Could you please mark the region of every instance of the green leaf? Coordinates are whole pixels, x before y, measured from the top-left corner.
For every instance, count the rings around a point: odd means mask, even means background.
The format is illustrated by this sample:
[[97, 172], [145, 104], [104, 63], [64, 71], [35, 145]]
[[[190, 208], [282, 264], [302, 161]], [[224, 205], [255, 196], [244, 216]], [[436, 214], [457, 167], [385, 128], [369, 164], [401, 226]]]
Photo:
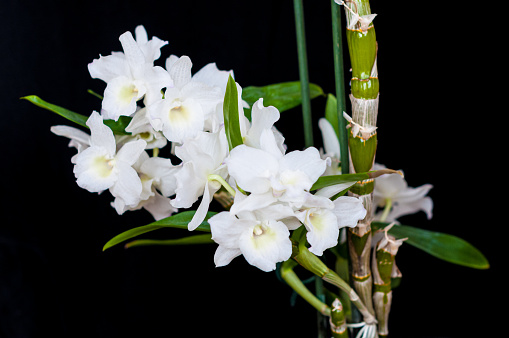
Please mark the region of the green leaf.
[[125, 129], [129, 124], [131, 122], [132, 118], [128, 116], [120, 116], [118, 120], [116, 121], [109, 119], [104, 120], [104, 124], [110, 128], [113, 132], [114, 134], [121, 135], [131, 135], [131, 133], [130, 132], [126, 132]]
[[325, 113], [325, 117], [327, 121], [331, 124], [339, 140], [339, 122], [337, 106], [337, 101], [336, 97], [332, 94], [328, 94], [327, 97]]
[[[485, 269], [489, 268], [489, 263], [482, 253], [476, 248], [466, 241], [455, 236], [443, 233], [430, 231], [405, 225], [395, 225], [388, 232], [397, 238], [409, 237], [405, 242], [430, 254], [438, 258], [448, 262], [472, 268], [481, 269]], [[389, 223], [373, 222], [372, 226], [375, 230], [384, 228]]]
[[[264, 106], [274, 106], [281, 112], [285, 111], [300, 105], [302, 101], [301, 86], [300, 81], [294, 81], [292, 82], [284, 82], [260, 87], [254, 86], [243, 88], [242, 93], [242, 97], [251, 107], [258, 99], [263, 98], [263, 102]], [[325, 95], [322, 89], [318, 85], [310, 83], [309, 85], [310, 89], [310, 99]], [[245, 115], [251, 120], [251, 109], [245, 109]]]
[[[196, 212], [193, 210], [191, 211], [186, 211], [176, 214], [155, 222], [142, 226], [128, 230], [116, 236], [107, 242], [103, 247], [103, 251], [126, 240], [133, 238], [145, 233], [162, 228], [167, 227], [183, 229], [188, 229], [188, 224], [191, 220]], [[205, 220], [195, 229], [199, 231], [210, 232], [210, 226], [206, 221], [216, 213], [214, 212], [208, 212]]]
[[[88, 128], [86, 122], [89, 117], [69, 110], [65, 108], [49, 103], [34, 95], [28, 95], [30, 96], [21, 97], [21, 99], [27, 100], [35, 105], [48, 110], [57, 114], [83, 127]], [[132, 117], [125, 116], [121, 116], [118, 121], [110, 120], [104, 120], [104, 124], [108, 126], [112, 130], [114, 134], [121, 135], [130, 135], [130, 133], [126, 132], [125, 129], [130, 122]]]
[[[319, 177], [317, 181], [313, 185], [310, 190], [311, 191], [334, 185], [350, 183], [369, 179], [374, 178], [381, 176], [385, 174], [398, 174], [403, 176], [402, 172], [390, 169], [382, 169], [361, 173], [347, 174], [323, 176]], [[349, 188], [341, 192], [343, 195]]]
[[176, 239], [161, 240], [143, 239], [133, 241], [126, 244], [125, 249], [140, 246], [173, 246], [184, 245], [207, 244], [214, 243], [211, 237], [211, 234], [200, 234], [202, 235], [197, 235]]
[[223, 110], [224, 119], [225, 131], [229, 146], [230, 151], [231, 150], [238, 145], [243, 144], [240, 128], [239, 118], [238, 93], [236, 84], [231, 75], [230, 75], [228, 80], [224, 99]]
[[339, 184], [349, 183], [353, 182], [354, 183], [363, 180], [371, 178], [368, 173], [357, 173], [355, 174], [349, 174], [335, 175], [323, 176], [319, 177], [317, 181], [313, 185], [310, 190], [317, 190], [326, 187]]
[[34, 95], [28, 95], [30, 96], [21, 97], [21, 99], [27, 100], [35, 105], [56, 113], [61, 116], [81, 126], [88, 128], [86, 124], [88, 117], [71, 111], [67, 109], [55, 105], [47, 102]]

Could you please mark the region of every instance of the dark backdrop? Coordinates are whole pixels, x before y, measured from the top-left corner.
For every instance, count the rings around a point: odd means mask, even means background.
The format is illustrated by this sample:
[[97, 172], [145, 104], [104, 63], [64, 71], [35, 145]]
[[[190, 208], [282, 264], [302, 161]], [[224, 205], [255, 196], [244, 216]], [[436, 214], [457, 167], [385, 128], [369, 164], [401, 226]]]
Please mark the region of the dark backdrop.
[[[264, 273], [248, 265], [241, 256], [225, 268], [215, 268], [213, 262], [214, 245], [195, 247], [112, 249], [102, 253], [104, 243], [118, 233], [152, 221], [144, 211], [116, 215], [107, 192], [98, 196], [76, 186], [70, 158], [76, 151], [67, 147], [68, 141], [49, 132], [50, 126], [68, 122], [19, 98], [33, 93], [48, 101], [87, 115], [100, 107], [100, 101], [86, 92], [89, 88], [101, 93], [105, 83], [90, 78], [86, 65], [99, 55], [122, 49], [117, 36], [143, 23], [149, 34], [168, 41], [157, 64], [161, 65], [170, 54], [189, 55], [196, 71], [209, 62], [216, 62], [220, 69], [233, 69], [240, 86], [262, 85], [299, 79], [292, 1], [101, 1], [3, 1], [0, 10], [0, 77], [2, 112], [0, 123], [1, 146], [2, 210], [0, 226], [0, 337], [178, 337], [219, 336], [316, 337], [314, 310], [299, 298], [295, 307], [290, 306], [291, 290], [272, 273]], [[435, 203], [433, 220], [428, 221], [422, 213], [400, 219], [403, 223], [460, 236], [483, 251], [493, 267], [485, 272], [445, 263], [406, 244], [400, 250], [397, 262], [404, 276], [401, 286], [395, 290], [390, 327], [392, 337], [461, 337], [486, 336], [497, 329], [499, 308], [492, 308], [492, 299], [502, 303], [501, 246], [493, 241], [504, 225], [499, 214], [503, 198], [494, 197], [492, 188], [500, 178], [486, 148], [504, 149], [505, 144], [488, 137], [490, 131], [499, 128], [486, 113], [486, 68], [493, 69], [482, 60], [488, 45], [474, 24], [475, 9], [423, 2], [408, 3], [372, 1], [379, 49], [380, 105], [377, 162], [395, 169], [403, 169], [410, 186], [433, 183], [430, 195]], [[310, 80], [320, 85], [326, 93], [334, 92], [329, 1], [305, 1]], [[291, 150], [303, 148], [300, 110], [285, 111], [276, 126], [283, 132]], [[325, 98], [312, 101], [315, 122], [324, 112]], [[162, 238], [185, 236], [187, 231], [162, 231], [153, 234]], [[322, 145], [319, 133], [315, 130], [315, 144]], [[487, 147], [481, 150], [475, 142], [480, 142]]]

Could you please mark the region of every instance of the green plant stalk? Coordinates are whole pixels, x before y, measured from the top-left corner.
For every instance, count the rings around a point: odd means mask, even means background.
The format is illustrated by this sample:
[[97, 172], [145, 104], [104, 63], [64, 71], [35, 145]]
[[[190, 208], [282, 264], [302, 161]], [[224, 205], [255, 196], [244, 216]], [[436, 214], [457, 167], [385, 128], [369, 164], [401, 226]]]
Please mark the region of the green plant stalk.
[[306, 46], [304, 19], [304, 12], [302, 0], [294, 0], [295, 24], [296, 28], [299, 74], [301, 84], [302, 98], [302, 105], [303, 123], [304, 131], [305, 147], [313, 146], [313, 126], [311, 112], [309, 81]]
[[[376, 61], [377, 49], [375, 30], [373, 24], [368, 25], [367, 30], [363, 31], [359, 23], [352, 28], [350, 24], [354, 16], [353, 12], [360, 16], [371, 14], [369, 0], [355, 0], [347, 2], [350, 9], [344, 8], [347, 20], [347, 29], [346, 33], [352, 70], [351, 92], [350, 97], [352, 105], [352, 113], [348, 138], [350, 161], [350, 173], [371, 171], [375, 158], [377, 138], [375, 129], [378, 111], [378, 77]], [[348, 239], [352, 270], [352, 279], [354, 287], [370, 312], [374, 314], [372, 295], [372, 281], [370, 261], [371, 235], [371, 223], [374, 213], [373, 198], [374, 180], [369, 179], [358, 182], [351, 190], [350, 194], [361, 199], [367, 211], [365, 219], [359, 221], [357, 226], [349, 231]], [[355, 129], [358, 133], [354, 134]]]
[[336, 286], [347, 294], [352, 304], [357, 308], [364, 318], [364, 322], [370, 325], [374, 324], [377, 321], [373, 315], [364, 304], [353, 288], [349, 284], [339, 277], [337, 273], [330, 269], [316, 256], [308, 250], [304, 243], [295, 243], [294, 241], [293, 246], [292, 258], [298, 263], [309, 271], [321, 278], [326, 282]]
[[346, 324], [345, 312], [340, 300], [336, 298], [332, 304], [330, 320], [331, 332], [333, 338], [348, 338], [348, 332]]
[[343, 112], [346, 111], [346, 103], [344, 77], [343, 50], [341, 16], [341, 10], [334, 0], [331, 0], [332, 27], [333, 39], [333, 48], [335, 83], [337, 104], [338, 124], [340, 151], [341, 169], [343, 174], [349, 173], [349, 169], [348, 140], [346, 128], [346, 121], [343, 116]]
[[399, 248], [405, 239], [396, 240], [393, 236], [385, 232], [384, 238], [377, 243], [375, 250], [373, 249], [372, 266], [374, 285], [374, 290], [373, 297], [376, 317], [378, 322], [378, 333], [380, 337], [387, 337], [389, 333], [388, 326], [388, 321], [393, 297], [392, 288], [392, 280], [395, 276], [401, 278], [401, 274], [395, 263], [395, 257]]
[[293, 270], [293, 268], [298, 264], [292, 260], [288, 260], [282, 263], [280, 273], [281, 271], [281, 276], [290, 287], [320, 313], [325, 316], [331, 316], [331, 310], [329, 306], [315, 296], [302, 282]]
[[391, 278], [392, 268], [393, 270], [394, 257], [390, 253], [383, 249], [379, 250], [373, 250], [372, 268], [374, 279], [373, 303], [374, 303], [376, 317], [378, 322], [378, 333], [380, 337], [384, 337], [388, 336], [388, 320], [392, 302]]

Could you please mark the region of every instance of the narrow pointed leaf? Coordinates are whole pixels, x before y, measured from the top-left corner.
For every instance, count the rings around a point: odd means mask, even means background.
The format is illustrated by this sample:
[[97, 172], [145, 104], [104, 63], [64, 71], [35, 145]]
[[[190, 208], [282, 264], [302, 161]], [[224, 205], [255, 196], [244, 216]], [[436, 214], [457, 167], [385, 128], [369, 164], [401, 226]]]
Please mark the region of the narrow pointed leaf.
[[[405, 242], [430, 254], [438, 258], [448, 262], [472, 268], [481, 269], [485, 269], [489, 268], [489, 262], [479, 250], [466, 241], [453, 235], [437, 232], [430, 231], [405, 225], [395, 225], [388, 232], [397, 238], [409, 237]], [[377, 222], [373, 222], [371, 226], [375, 229], [381, 229], [388, 225], [388, 223]]]
[[[259, 98], [263, 98], [264, 106], [274, 106], [281, 112], [296, 107], [301, 104], [302, 98], [301, 85], [299, 81], [295, 81], [291, 82], [285, 82], [258, 87], [254, 86], [243, 88], [242, 97], [251, 107]], [[309, 86], [311, 99], [325, 95], [321, 87], [315, 84], [310, 83]], [[251, 109], [245, 109], [246, 116], [250, 119], [251, 113]]]
[[334, 185], [352, 182], [356, 182], [370, 178], [368, 173], [357, 173], [355, 174], [349, 174], [335, 175], [323, 176], [318, 179], [313, 185], [310, 190], [311, 191]]
[[[65, 108], [52, 104], [43, 100], [37, 96], [33, 95], [28, 95], [30, 96], [21, 97], [21, 99], [27, 100], [35, 105], [48, 110], [57, 114], [83, 127], [88, 128], [86, 122], [89, 117], [69, 110]], [[110, 120], [104, 120], [104, 124], [108, 126], [112, 130], [114, 134], [121, 135], [129, 135], [130, 133], [126, 132], [125, 129], [131, 121], [131, 117], [125, 116], [121, 116], [118, 121]]]
[[243, 144], [241, 133], [239, 120], [238, 99], [238, 93], [236, 83], [230, 75], [228, 80], [224, 99], [223, 110], [224, 119], [225, 131], [229, 146], [230, 150], [238, 145]]
[[[323, 188], [334, 185], [346, 183], [356, 182], [369, 179], [376, 178], [385, 174], [398, 174], [403, 176], [402, 172], [390, 169], [383, 169], [361, 173], [349, 174], [333, 175], [323, 176], [319, 177], [317, 181], [313, 185], [310, 190], [311, 191], [317, 190]], [[341, 192], [340, 196], [345, 193], [348, 189]]]
[[20, 98], [30, 102], [37, 106], [38, 106], [53, 112], [81, 126], [88, 128], [86, 123], [88, 116], [83, 115], [76, 113], [64, 108], [47, 102], [34, 95], [31, 95]]
[[176, 239], [161, 240], [143, 239], [133, 241], [126, 244], [125, 249], [139, 246], [170, 246], [187, 245], [206, 244], [215, 243], [211, 238], [211, 234], [200, 234], [202, 235], [197, 235]]
[[[183, 229], [188, 229], [188, 224], [193, 217], [196, 211], [192, 210], [193, 211], [186, 211], [173, 215], [161, 220], [142, 226], [128, 230], [116, 236], [107, 242], [103, 247], [103, 251], [115, 245], [127, 240], [138, 236], [142, 234], [162, 228], [167, 227]], [[205, 220], [195, 229], [199, 231], [210, 232], [210, 226], [206, 221], [216, 213], [214, 212], [208, 212]]]

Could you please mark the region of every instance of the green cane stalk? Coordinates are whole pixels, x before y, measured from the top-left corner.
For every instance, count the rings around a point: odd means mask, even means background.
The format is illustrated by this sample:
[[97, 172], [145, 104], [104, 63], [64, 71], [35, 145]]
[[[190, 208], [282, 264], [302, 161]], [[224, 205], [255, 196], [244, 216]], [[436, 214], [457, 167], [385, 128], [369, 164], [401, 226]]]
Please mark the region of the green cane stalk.
[[337, 297], [332, 304], [330, 320], [330, 324], [333, 338], [348, 338], [348, 333], [347, 329], [346, 322], [345, 312], [341, 302]]
[[372, 265], [374, 288], [373, 298], [376, 316], [378, 323], [378, 331], [379, 337], [387, 337], [389, 333], [388, 326], [388, 321], [393, 297], [392, 288], [392, 281], [395, 276], [401, 278], [401, 274], [398, 269], [395, 263], [395, 257], [398, 251], [399, 247], [407, 238], [397, 240], [386, 232], [394, 225], [389, 225], [384, 232], [384, 238], [377, 243], [376, 250], [373, 250]]
[[313, 127], [311, 113], [310, 97], [309, 80], [307, 59], [304, 19], [304, 12], [302, 0], [294, 0], [295, 23], [296, 27], [297, 47], [298, 53], [299, 75], [301, 84], [302, 102], [302, 108], [305, 144], [306, 148], [313, 145]]
[[334, 0], [331, 0], [332, 28], [333, 34], [333, 45], [334, 67], [336, 94], [337, 104], [338, 138], [340, 146], [341, 173], [345, 174], [349, 173], [348, 137], [346, 131], [346, 121], [342, 114], [346, 109], [345, 88], [344, 79], [343, 51], [342, 30], [340, 6], [337, 5]]
[[[359, 22], [352, 28], [350, 24], [357, 14], [360, 17], [371, 14], [369, 0], [351, 0], [344, 6], [347, 20], [347, 29], [346, 33], [352, 69], [351, 91], [350, 98], [352, 105], [352, 114], [349, 126], [348, 139], [350, 158], [350, 172], [354, 173], [371, 170], [374, 163], [377, 143], [376, 124], [378, 109], [378, 77], [376, 61], [377, 47], [375, 31], [372, 23], [363, 30]], [[370, 263], [371, 233], [371, 223], [374, 213], [373, 192], [375, 180], [369, 179], [358, 182], [351, 190], [350, 195], [360, 198], [368, 212], [364, 220], [359, 221], [357, 226], [349, 231], [348, 237], [349, 249], [351, 260], [353, 286], [370, 312], [374, 314], [372, 298], [372, 280]]]

